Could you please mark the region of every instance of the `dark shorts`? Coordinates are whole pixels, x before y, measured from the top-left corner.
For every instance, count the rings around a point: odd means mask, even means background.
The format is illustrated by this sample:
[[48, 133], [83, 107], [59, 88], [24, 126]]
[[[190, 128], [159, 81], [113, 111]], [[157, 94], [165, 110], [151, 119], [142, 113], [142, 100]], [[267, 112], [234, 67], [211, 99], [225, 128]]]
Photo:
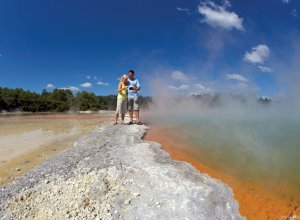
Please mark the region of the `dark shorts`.
[[140, 106], [139, 107], [139, 102], [138, 97], [128, 97], [128, 103], [127, 101], [128, 105], [128, 111], [138, 111]]

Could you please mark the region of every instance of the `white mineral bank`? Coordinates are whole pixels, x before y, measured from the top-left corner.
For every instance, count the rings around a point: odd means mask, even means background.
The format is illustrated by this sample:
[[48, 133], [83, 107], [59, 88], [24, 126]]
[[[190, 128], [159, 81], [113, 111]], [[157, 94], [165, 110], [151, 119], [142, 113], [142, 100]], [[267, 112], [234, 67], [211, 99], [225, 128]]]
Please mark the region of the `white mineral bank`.
[[217, 219], [243, 219], [238, 210], [238, 203], [234, 200], [232, 190], [222, 182], [198, 171], [187, 163], [172, 160], [157, 142], [145, 142], [141, 139], [148, 127], [133, 125], [107, 125], [103, 126], [99, 125], [93, 132], [77, 141], [73, 147], [51, 158], [11, 183], [0, 189], [0, 219], [156, 219], [206, 219], [210, 220]]

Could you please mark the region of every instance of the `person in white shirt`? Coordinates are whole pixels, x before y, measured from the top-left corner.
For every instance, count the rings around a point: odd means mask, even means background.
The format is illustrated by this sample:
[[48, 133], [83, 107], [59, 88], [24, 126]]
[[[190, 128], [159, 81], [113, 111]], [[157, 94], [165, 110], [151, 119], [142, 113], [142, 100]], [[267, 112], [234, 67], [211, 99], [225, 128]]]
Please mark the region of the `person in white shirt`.
[[139, 108], [140, 108], [138, 96], [138, 91], [141, 89], [138, 79], [134, 77], [134, 70], [129, 70], [128, 75], [127, 83], [128, 89], [128, 108], [130, 120], [131, 121], [127, 124], [133, 124], [133, 112], [135, 112], [136, 122], [137, 125], [142, 125], [142, 123], [140, 121]]

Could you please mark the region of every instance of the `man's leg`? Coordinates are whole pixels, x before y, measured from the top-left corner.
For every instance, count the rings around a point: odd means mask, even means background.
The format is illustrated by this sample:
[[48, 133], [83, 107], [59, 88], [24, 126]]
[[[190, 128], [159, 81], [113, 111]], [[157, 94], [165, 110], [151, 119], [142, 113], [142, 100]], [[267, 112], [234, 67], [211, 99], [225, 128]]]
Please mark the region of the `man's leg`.
[[129, 114], [130, 122], [133, 122], [133, 113], [134, 103], [134, 99], [130, 98], [128, 98], [128, 108]]
[[133, 122], [133, 111], [129, 111], [130, 122]]
[[139, 110], [137, 110], [135, 111], [136, 123], [139, 123], [140, 122], [139, 115]]
[[134, 100], [134, 108], [136, 119], [136, 123], [139, 124], [140, 123], [139, 110], [140, 106], [139, 105], [139, 99], [136, 97]]

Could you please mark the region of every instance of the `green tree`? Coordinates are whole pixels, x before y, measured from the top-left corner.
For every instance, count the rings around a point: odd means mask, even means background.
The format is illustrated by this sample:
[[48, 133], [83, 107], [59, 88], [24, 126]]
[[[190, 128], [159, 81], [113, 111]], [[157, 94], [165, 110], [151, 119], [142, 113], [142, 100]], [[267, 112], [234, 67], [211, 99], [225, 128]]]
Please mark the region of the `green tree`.
[[99, 107], [99, 102], [96, 95], [93, 93], [89, 93], [85, 91], [82, 91], [77, 93], [75, 99], [75, 104], [79, 109], [81, 111], [91, 110], [94, 111], [98, 110], [100, 106]]

